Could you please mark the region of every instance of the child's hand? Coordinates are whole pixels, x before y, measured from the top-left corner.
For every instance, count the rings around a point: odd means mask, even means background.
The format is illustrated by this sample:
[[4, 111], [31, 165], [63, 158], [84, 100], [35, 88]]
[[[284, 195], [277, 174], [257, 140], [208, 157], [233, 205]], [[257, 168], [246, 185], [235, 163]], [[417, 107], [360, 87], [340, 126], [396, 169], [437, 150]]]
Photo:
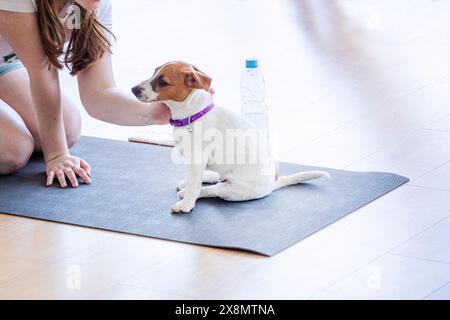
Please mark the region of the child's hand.
[[78, 187], [78, 183], [77, 176], [78, 176], [87, 184], [91, 183], [90, 177], [91, 171], [89, 164], [85, 161], [77, 157], [73, 156], [69, 154], [63, 154], [46, 162], [47, 186], [51, 186], [56, 176], [61, 187], [66, 189], [67, 183], [66, 179], [68, 179], [74, 188]]

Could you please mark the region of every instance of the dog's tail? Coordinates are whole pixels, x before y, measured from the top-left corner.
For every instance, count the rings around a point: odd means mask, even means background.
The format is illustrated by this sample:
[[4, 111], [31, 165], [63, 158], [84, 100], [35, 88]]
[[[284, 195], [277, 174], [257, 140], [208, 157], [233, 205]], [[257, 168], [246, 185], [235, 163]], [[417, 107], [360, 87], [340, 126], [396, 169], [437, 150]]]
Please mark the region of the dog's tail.
[[282, 176], [278, 177], [277, 178], [274, 189], [275, 190], [291, 185], [293, 185], [307, 181], [319, 178], [324, 177], [330, 178], [330, 174], [328, 172], [322, 171], [304, 171], [306, 172], [301, 172], [286, 176]]

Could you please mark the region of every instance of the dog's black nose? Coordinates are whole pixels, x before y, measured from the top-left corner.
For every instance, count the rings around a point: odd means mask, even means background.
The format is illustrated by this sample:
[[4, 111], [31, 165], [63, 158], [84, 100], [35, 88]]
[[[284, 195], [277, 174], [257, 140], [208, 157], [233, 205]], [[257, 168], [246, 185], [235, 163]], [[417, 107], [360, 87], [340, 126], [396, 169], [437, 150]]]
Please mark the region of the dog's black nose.
[[140, 96], [141, 92], [142, 92], [142, 88], [138, 85], [136, 86], [134, 86], [131, 90], [135, 96]]

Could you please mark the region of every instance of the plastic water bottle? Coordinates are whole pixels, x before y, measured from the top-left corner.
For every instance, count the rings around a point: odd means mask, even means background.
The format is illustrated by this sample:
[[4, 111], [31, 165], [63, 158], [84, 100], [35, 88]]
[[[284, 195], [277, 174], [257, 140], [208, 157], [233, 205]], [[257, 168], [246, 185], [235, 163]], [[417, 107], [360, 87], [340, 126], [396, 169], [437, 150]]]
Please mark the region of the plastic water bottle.
[[243, 105], [241, 111], [248, 120], [254, 124], [257, 128], [265, 133], [267, 137], [269, 132], [268, 127], [268, 109], [265, 102], [266, 90], [265, 80], [258, 66], [258, 59], [246, 59], [246, 69], [241, 79], [240, 89]]

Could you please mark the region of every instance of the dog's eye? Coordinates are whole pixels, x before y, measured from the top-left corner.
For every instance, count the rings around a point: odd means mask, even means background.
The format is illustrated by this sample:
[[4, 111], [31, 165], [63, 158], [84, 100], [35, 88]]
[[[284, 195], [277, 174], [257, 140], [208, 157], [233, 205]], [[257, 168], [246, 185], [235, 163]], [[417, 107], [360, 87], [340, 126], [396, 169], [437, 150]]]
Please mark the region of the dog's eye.
[[168, 83], [164, 80], [165, 79], [161, 77], [161, 78], [158, 79], [158, 84], [160, 87], [164, 87], [168, 85]]

